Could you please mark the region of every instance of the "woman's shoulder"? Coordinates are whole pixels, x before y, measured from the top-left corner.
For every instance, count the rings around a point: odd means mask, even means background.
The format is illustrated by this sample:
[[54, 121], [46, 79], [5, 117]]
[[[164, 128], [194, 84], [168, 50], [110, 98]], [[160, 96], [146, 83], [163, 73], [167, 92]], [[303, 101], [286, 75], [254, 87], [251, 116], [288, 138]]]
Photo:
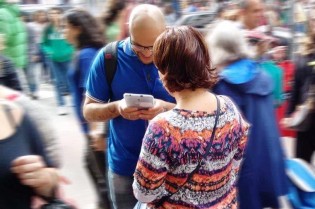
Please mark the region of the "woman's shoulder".
[[0, 120], [0, 124], [2, 124], [0, 130], [0, 139], [6, 138], [15, 133], [16, 131], [16, 127], [20, 126], [22, 122], [25, 115], [24, 112], [23, 108], [14, 102], [7, 100], [0, 100], [0, 116], [1, 114]]

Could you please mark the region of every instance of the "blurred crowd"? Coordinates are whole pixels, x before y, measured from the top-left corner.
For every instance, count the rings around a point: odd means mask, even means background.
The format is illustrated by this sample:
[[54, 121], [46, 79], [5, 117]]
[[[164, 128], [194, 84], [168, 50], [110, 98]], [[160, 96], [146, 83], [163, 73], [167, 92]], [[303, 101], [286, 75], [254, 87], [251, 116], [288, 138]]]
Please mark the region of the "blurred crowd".
[[[85, 151], [85, 165], [98, 194], [98, 209], [163, 208], [234, 208], [246, 209], [281, 208], [282, 199], [289, 200], [288, 180], [285, 173], [286, 157], [281, 144], [281, 137], [297, 137], [295, 156], [311, 164], [315, 149], [315, 106], [309, 113], [311, 119], [305, 129], [295, 129], [292, 124], [297, 110], [314, 97], [315, 73], [313, 69], [315, 58], [315, 0], [296, 0], [291, 9], [289, 1], [274, 1], [268, 4], [260, 0], [225, 1], [221, 2], [205, 1], [136, 1], [106, 0], [100, 14], [96, 16], [83, 8], [69, 8], [65, 10], [61, 5], [29, 13], [21, 11], [17, 5], [5, 0], [0, 0], [0, 160], [0, 185], [0, 208], [20, 209], [25, 208], [40, 208], [39, 199], [46, 200], [57, 195], [58, 186], [66, 178], [59, 175], [60, 160], [56, 150], [54, 131], [40, 105], [41, 87], [46, 84], [53, 86], [58, 116], [66, 115], [71, 112], [66, 98], [70, 97], [77, 120], [87, 144]], [[186, 15], [201, 13], [208, 11], [214, 14], [214, 19], [201, 29], [188, 26], [178, 25], [178, 20]], [[154, 96], [154, 105], [148, 109], [126, 106], [124, 93], [147, 94]]]

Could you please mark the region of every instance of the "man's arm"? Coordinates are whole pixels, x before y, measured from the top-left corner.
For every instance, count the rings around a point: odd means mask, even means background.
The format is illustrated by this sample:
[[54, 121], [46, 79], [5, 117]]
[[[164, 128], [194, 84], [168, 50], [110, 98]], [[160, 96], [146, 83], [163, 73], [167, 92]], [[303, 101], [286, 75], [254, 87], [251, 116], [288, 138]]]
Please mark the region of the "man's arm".
[[112, 102], [108, 103], [100, 103], [94, 100], [87, 96], [86, 96], [83, 108], [83, 114], [85, 119], [90, 122], [97, 122], [109, 120], [113, 118], [118, 117], [120, 114], [118, 109], [119, 107], [119, 101]]

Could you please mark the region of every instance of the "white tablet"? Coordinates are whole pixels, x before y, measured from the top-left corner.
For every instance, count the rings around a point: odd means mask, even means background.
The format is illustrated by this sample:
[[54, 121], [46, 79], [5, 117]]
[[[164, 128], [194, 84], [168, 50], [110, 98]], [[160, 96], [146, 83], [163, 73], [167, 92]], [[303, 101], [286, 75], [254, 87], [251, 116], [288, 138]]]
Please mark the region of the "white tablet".
[[146, 109], [150, 108], [154, 106], [154, 98], [152, 95], [142, 94], [136, 94], [126, 93], [125, 92], [124, 97], [127, 107], [136, 107], [142, 109]]

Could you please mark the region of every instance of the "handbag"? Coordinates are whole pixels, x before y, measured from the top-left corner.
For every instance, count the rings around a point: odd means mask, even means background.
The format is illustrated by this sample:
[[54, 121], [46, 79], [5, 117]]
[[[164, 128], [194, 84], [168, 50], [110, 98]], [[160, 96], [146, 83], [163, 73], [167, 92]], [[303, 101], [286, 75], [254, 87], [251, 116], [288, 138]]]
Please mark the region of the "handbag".
[[[60, 198], [56, 197], [56, 195], [52, 196], [54, 197], [49, 197], [41, 196], [42, 195], [38, 196], [47, 202], [41, 206], [40, 209], [76, 209], [75, 207], [67, 203], [63, 200]], [[54, 193], [55, 194], [56, 194], [55, 190]]]
[[[168, 195], [163, 197], [155, 202], [153, 202], [155, 206], [155, 208], [158, 208], [163, 205], [163, 203], [173, 195], [177, 193], [186, 183], [190, 181], [194, 174], [199, 170], [200, 166], [204, 164], [205, 163], [201, 160], [204, 159], [206, 159], [211, 149], [215, 134], [220, 113], [220, 100], [218, 99], [216, 95], [215, 95], [217, 103], [217, 108], [216, 113], [214, 126], [210, 139], [210, 141], [205, 150], [205, 152], [203, 156], [198, 162], [198, 164], [194, 170], [190, 173], [189, 174], [185, 182], [180, 186], [178, 186], [175, 192], [171, 193]], [[146, 207], [146, 203], [142, 203], [138, 202], [134, 208], [135, 209], [145, 209]]]

